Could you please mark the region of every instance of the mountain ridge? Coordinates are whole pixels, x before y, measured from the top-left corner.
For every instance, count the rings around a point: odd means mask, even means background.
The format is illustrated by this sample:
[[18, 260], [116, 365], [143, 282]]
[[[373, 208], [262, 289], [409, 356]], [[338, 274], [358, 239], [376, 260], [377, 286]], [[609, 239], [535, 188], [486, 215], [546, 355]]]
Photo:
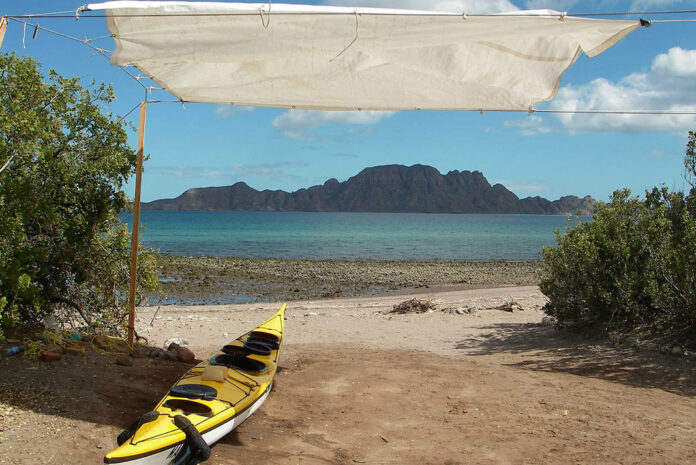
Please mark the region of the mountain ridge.
[[163, 199], [141, 204], [146, 210], [269, 211], [350, 212], [439, 213], [499, 213], [589, 215], [593, 213], [595, 201], [589, 195], [582, 198], [568, 195], [552, 202], [539, 196], [521, 199], [501, 184], [491, 185], [480, 171], [451, 171], [443, 175], [435, 168], [419, 164], [408, 167], [403, 165], [386, 165], [367, 168], [342, 183], [333, 177], [322, 184], [289, 192], [278, 190], [257, 191], [241, 181], [230, 186], [195, 188], [189, 189], [174, 199]]

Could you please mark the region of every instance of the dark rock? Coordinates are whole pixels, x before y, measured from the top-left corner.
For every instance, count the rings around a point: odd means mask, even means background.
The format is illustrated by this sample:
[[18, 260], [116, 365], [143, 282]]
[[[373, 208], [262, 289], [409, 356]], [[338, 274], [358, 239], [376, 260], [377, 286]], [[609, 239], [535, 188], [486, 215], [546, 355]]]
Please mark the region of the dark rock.
[[595, 201], [589, 196], [581, 199], [574, 196], [567, 196], [553, 202], [539, 197], [520, 199], [500, 183], [491, 186], [481, 172], [459, 171], [455, 170], [443, 175], [433, 167], [421, 165], [408, 167], [401, 165], [388, 165], [368, 168], [343, 183], [331, 178], [320, 186], [316, 186], [290, 193], [282, 191], [258, 191], [241, 182], [231, 186], [190, 189], [175, 199], [158, 200], [143, 204], [143, 209], [156, 210], [223, 210], [246, 211], [317, 211], [446, 213], [515, 213], [538, 214], [592, 214]]
[[176, 351], [178, 361], [186, 363], [193, 363], [196, 359], [195, 354], [189, 349], [184, 347], [179, 347]]
[[150, 358], [162, 358], [162, 357], [165, 352], [163, 349], [157, 348], [150, 348], [147, 355]]
[[183, 362], [188, 363], [192, 363], [195, 359], [195, 355], [192, 351], [185, 347], [183, 347], [176, 343], [171, 343], [168, 348], [168, 352], [172, 352], [176, 354], [177, 360]]
[[164, 360], [173, 361], [177, 361], [178, 359], [178, 352], [175, 350], [170, 350], [166, 351], [163, 351], [163, 352], [160, 357]]
[[116, 364], [117, 364], [121, 366], [132, 366], [133, 362], [129, 357], [125, 356], [120, 356], [116, 358]]
[[145, 347], [134, 347], [131, 353], [131, 357], [134, 358], [147, 358], [149, 355], [150, 351], [151, 350]]

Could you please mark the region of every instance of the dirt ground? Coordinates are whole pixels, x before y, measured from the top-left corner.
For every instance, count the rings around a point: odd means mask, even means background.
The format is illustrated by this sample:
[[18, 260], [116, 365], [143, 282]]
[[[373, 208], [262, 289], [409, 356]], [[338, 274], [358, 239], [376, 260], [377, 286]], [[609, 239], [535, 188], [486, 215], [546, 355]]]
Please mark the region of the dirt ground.
[[[435, 300], [443, 311], [414, 315], [388, 315], [383, 312], [411, 295], [295, 302], [288, 307], [285, 344], [274, 391], [258, 412], [214, 447], [209, 464], [566, 464], [696, 464], [696, 359], [666, 356], [584, 339], [541, 324], [544, 298], [534, 286], [513, 288], [455, 291], [434, 288], [415, 296]], [[117, 366], [112, 355], [89, 352], [85, 357], [69, 357], [51, 364], [25, 361], [17, 357], [0, 359], [0, 464], [97, 464], [114, 444], [116, 435], [141, 413], [151, 409], [174, 381], [190, 367], [182, 363], [136, 359], [132, 367]], [[169, 337], [184, 337], [201, 357], [262, 321], [278, 307], [277, 303], [225, 306], [147, 308], [139, 314], [139, 332], [159, 346]], [[526, 310], [513, 313], [490, 309], [512, 298]], [[457, 314], [455, 310], [472, 309], [473, 314]]]

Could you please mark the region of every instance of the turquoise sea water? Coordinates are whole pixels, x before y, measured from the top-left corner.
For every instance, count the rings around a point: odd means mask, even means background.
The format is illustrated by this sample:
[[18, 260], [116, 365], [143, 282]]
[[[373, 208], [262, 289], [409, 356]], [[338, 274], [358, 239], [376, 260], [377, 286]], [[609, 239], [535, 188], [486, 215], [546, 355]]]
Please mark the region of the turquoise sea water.
[[[554, 229], [563, 230], [568, 223], [566, 216], [524, 215], [345, 213], [280, 212], [190, 212], [142, 211], [141, 223], [145, 228], [141, 239], [163, 253], [192, 256], [202, 255], [259, 258], [374, 260], [396, 260], [473, 261], [496, 260], [518, 261], [539, 259], [541, 246], [555, 244]], [[130, 223], [132, 215], [124, 213], [121, 220]]]

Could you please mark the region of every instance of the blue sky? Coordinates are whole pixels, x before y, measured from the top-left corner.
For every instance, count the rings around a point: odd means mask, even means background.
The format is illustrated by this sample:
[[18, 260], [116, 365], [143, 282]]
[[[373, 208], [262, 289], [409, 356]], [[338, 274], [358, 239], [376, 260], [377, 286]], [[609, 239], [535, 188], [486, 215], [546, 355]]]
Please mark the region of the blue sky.
[[[651, 116], [567, 115], [457, 112], [337, 113], [242, 108], [197, 104], [151, 104], [148, 109], [146, 151], [151, 157], [144, 170], [143, 201], [176, 196], [190, 187], [229, 185], [242, 180], [254, 188], [294, 190], [321, 183], [332, 177], [343, 181], [368, 166], [387, 164], [428, 164], [445, 173], [451, 170], [481, 170], [491, 183], [501, 182], [519, 196], [539, 195], [552, 199], [568, 194], [587, 195], [606, 200], [615, 188], [627, 187], [637, 192], [661, 183], [673, 188], [684, 188], [682, 161], [688, 130], [696, 130], [696, 116]], [[559, 95], [553, 102], [535, 107], [558, 109], [605, 109], [616, 110], [675, 109], [696, 111], [696, 23], [668, 23], [640, 29], [603, 54], [591, 60], [583, 56], [564, 77]], [[118, 99], [108, 110], [122, 116], [144, 98], [142, 88], [84, 45], [39, 32], [36, 39], [18, 23], [11, 22], [1, 51], [33, 56], [46, 70], [53, 69], [65, 75], [112, 83]], [[518, 9], [549, 8], [572, 13], [696, 9], [696, 0], [577, 1], [568, 0], [330, 0], [323, 4], [428, 9], [476, 13], [508, 11]], [[35, 20], [42, 26], [81, 38], [108, 35], [104, 19], [41, 19]], [[59, 0], [24, 0], [0, 6], [0, 15], [75, 10], [82, 3]], [[110, 51], [114, 44], [109, 38], [91, 43]], [[167, 93], [155, 91], [150, 99], [170, 99]], [[645, 16], [649, 19], [668, 19], [672, 16]], [[137, 111], [129, 119], [137, 124]], [[322, 4], [317, 1], [287, 2]], [[679, 17], [696, 19], [696, 14]]]

